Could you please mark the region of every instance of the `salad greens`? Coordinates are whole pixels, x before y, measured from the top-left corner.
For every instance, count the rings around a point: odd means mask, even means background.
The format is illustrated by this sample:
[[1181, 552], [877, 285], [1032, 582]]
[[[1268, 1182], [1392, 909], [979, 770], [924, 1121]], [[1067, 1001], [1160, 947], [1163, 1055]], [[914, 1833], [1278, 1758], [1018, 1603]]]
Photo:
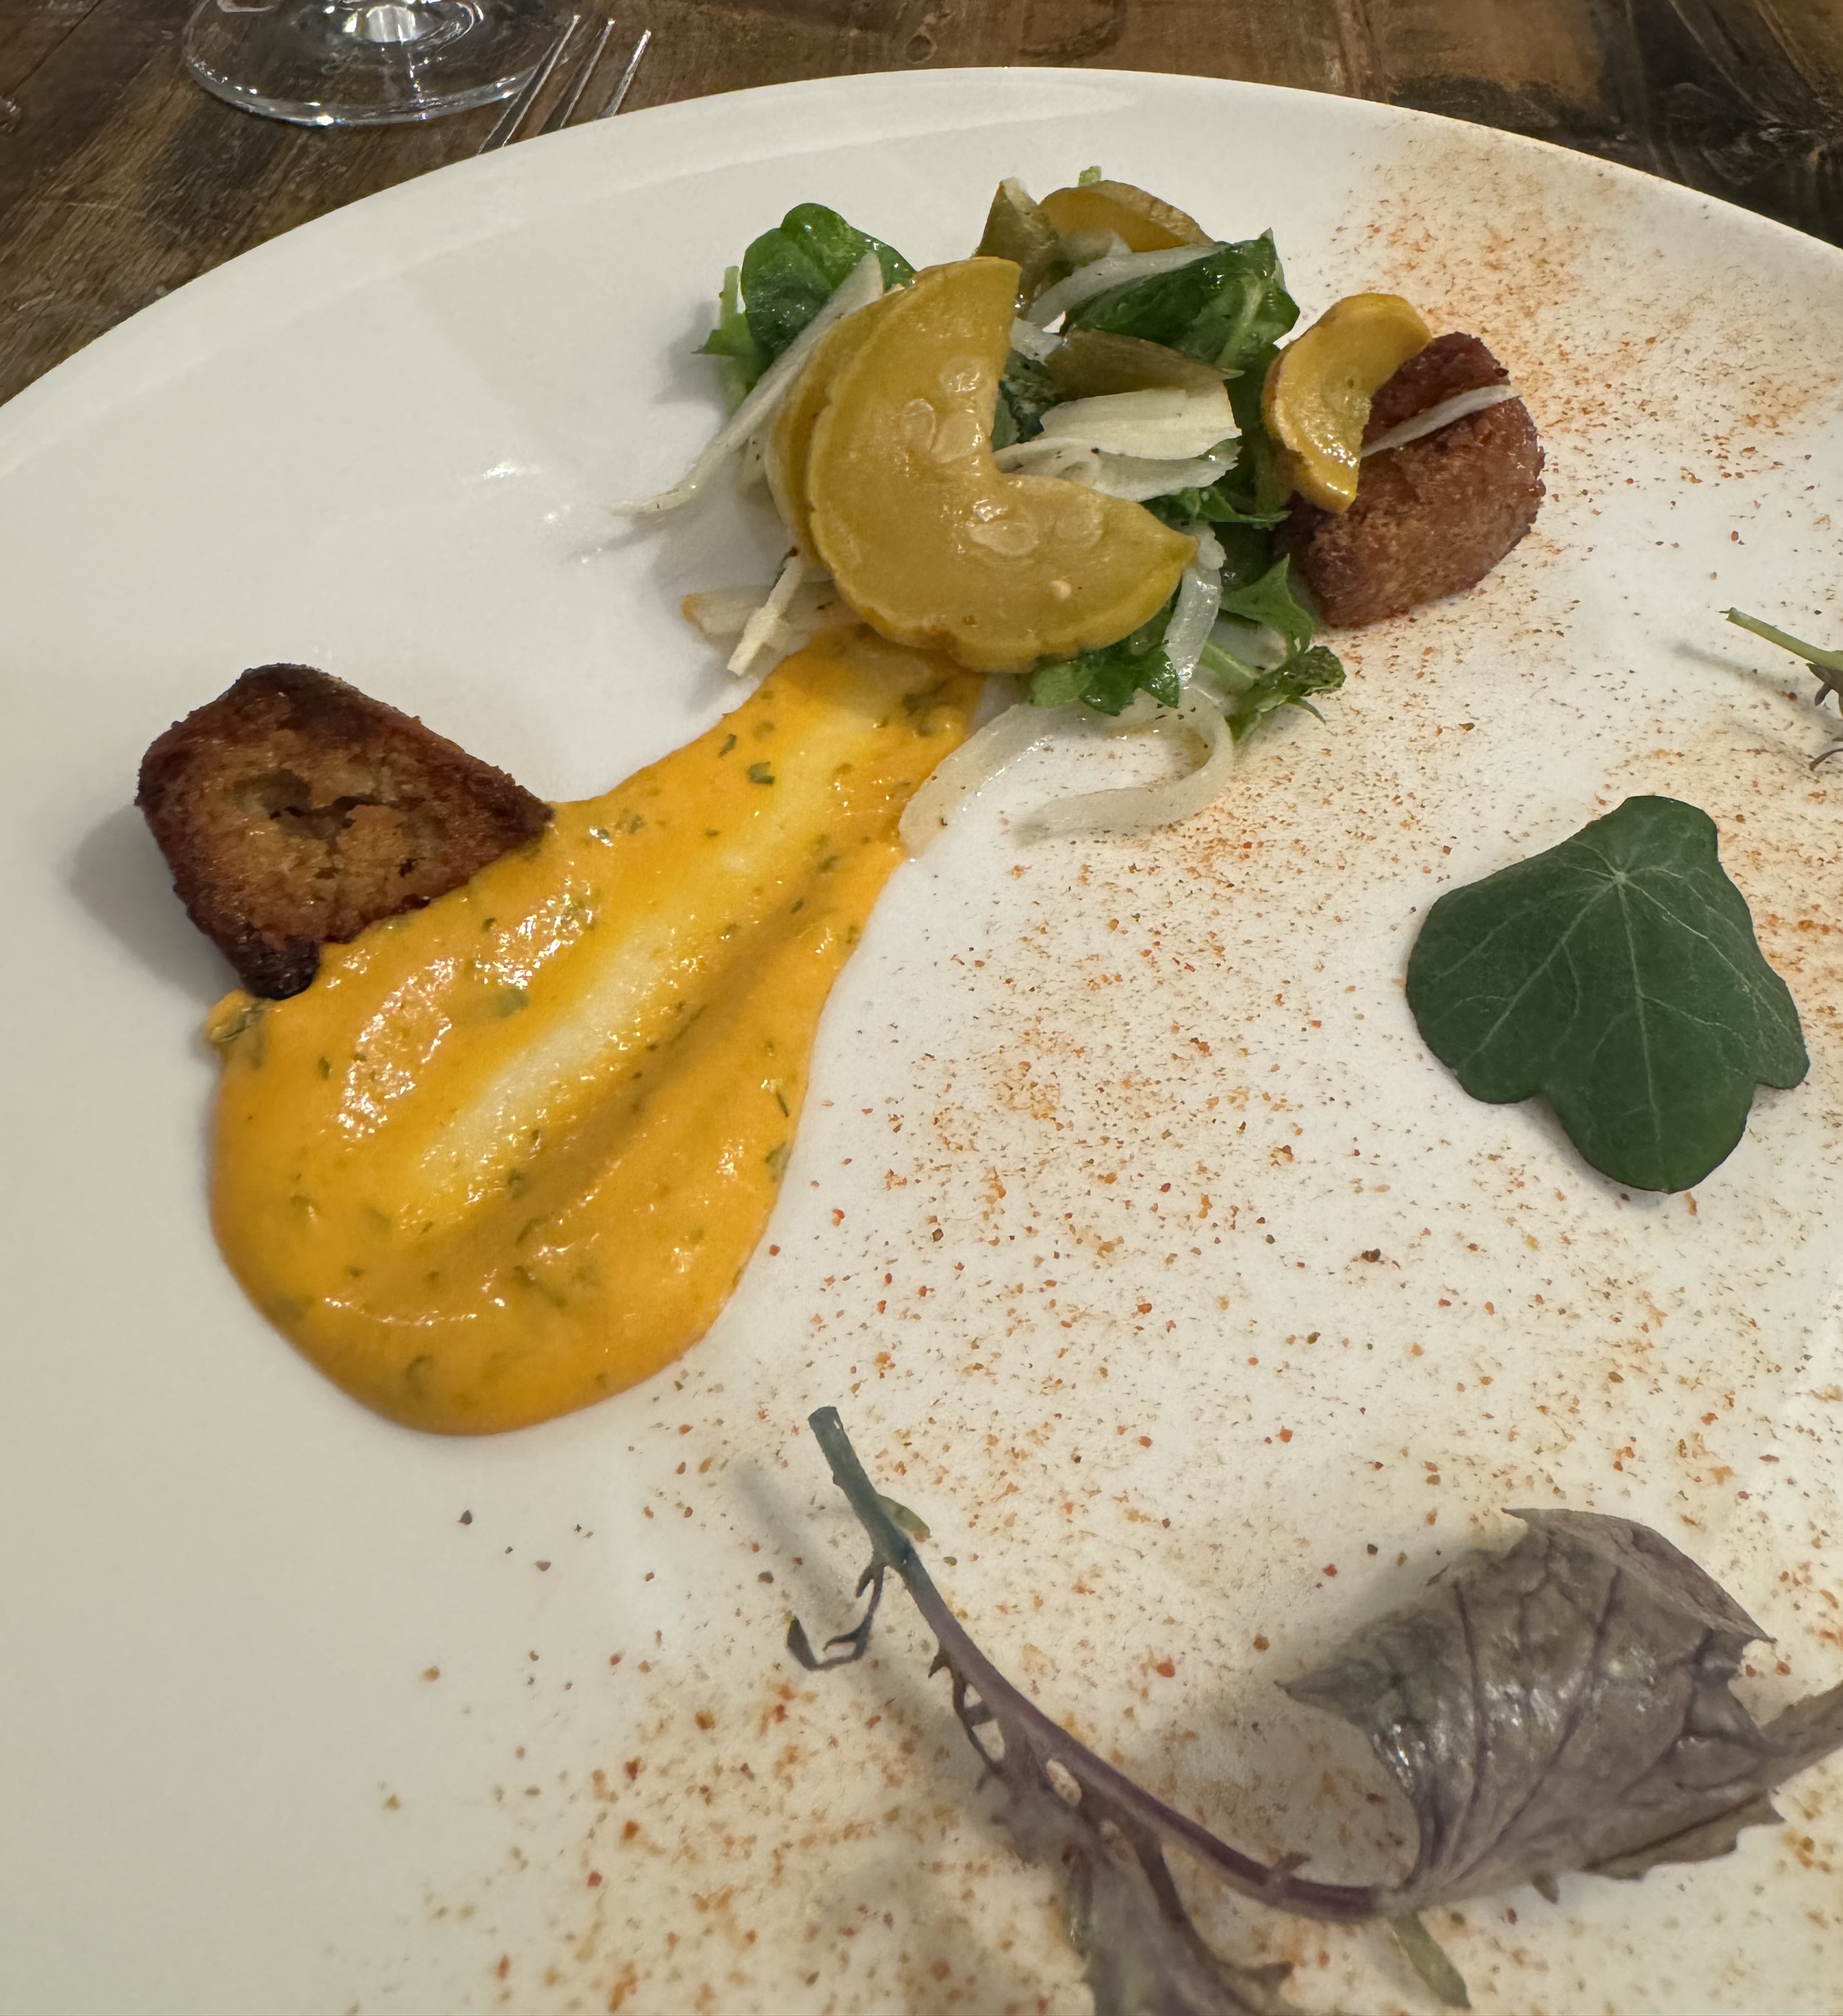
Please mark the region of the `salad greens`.
[[1298, 319], [1299, 308], [1286, 290], [1276, 243], [1270, 232], [1251, 240], [1222, 243], [1215, 252], [1168, 272], [1122, 284], [1070, 310], [1067, 326], [1136, 337], [1168, 347], [1228, 371], [1262, 369], [1280, 338]]
[[[1236, 653], [1223, 639], [1224, 627], [1200, 648], [1197, 673], [1221, 698], [1231, 729], [1238, 741], [1281, 706], [1298, 705], [1316, 715], [1312, 697], [1340, 689], [1345, 676], [1340, 661], [1325, 646], [1312, 645], [1315, 619], [1293, 592], [1284, 556], [1245, 582], [1253, 556], [1232, 545], [1226, 554], [1221, 614], [1241, 619], [1249, 636], [1270, 631], [1281, 640], [1284, 653], [1271, 664]], [[1078, 701], [1108, 716], [1120, 715], [1141, 690], [1168, 707], [1177, 705], [1180, 684], [1164, 643], [1173, 606], [1168, 603], [1145, 625], [1114, 645], [1039, 668], [1031, 676], [1028, 695], [1031, 705], [1051, 708]]]
[[[1276, 631], [1287, 644], [1287, 657], [1276, 666], [1255, 667], [1216, 639], [1204, 645], [1197, 670], [1233, 703], [1226, 711], [1238, 740], [1281, 706], [1311, 706], [1311, 696], [1334, 691], [1343, 683], [1343, 668], [1327, 647], [1311, 646], [1316, 621], [1291, 589], [1286, 558], [1275, 556], [1272, 530], [1283, 520], [1289, 487], [1262, 419], [1261, 391], [1281, 337], [1298, 322], [1299, 308], [1287, 293], [1272, 233], [1254, 239], [1228, 245], [1177, 269], [1121, 285], [1070, 310], [1066, 326], [1129, 336], [1195, 356], [1230, 374], [1227, 389], [1240, 435], [1236, 463], [1215, 484], [1151, 499], [1147, 507], [1177, 531], [1214, 533], [1224, 553], [1222, 611]], [[1038, 707], [1078, 701], [1100, 712], [1118, 715], [1140, 690], [1175, 706], [1178, 681], [1161, 643], [1174, 604], [1120, 643], [1037, 671], [1028, 697]], [[1041, 430], [1042, 413], [1066, 398], [1048, 370], [1014, 352], [1005, 373], [995, 445], [1031, 437]]]
[[[1303, 705], [1341, 685], [1343, 670], [1330, 650], [1312, 643], [1316, 619], [1295, 594], [1272, 535], [1284, 518], [1289, 484], [1262, 421], [1262, 390], [1279, 341], [1298, 320], [1271, 233], [1221, 245], [1178, 268], [1125, 281], [1071, 309], [1063, 333], [1080, 329], [1128, 336], [1204, 362], [1225, 373], [1239, 437], [1234, 462], [1215, 482], [1151, 499], [1148, 507], [1173, 528], [1211, 540], [1222, 555], [1222, 612], [1243, 621], [1225, 627], [1197, 653], [1195, 628], [1180, 664], [1164, 643], [1182, 596], [1129, 635], [1071, 659], [1039, 667], [1029, 679], [1028, 699], [1042, 707], [1075, 704], [1118, 716], [1142, 693], [1174, 707], [1193, 668], [1219, 699], [1238, 738], [1282, 706]], [[901, 254], [821, 204], [801, 204], [754, 241], [725, 277], [717, 325], [703, 348], [717, 359], [733, 411], [868, 252], [876, 253], [887, 286], [906, 284], [913, 271]], [[1002, 373], [991, 441], [995, 452], [1038, 435], [1046, 412], [1077, 396], [1059, 383], [1033, 345], [1031, 355], [1013, 349]], [[1248, 648], [1250, 624], [1283, 640], [1283, 654]], [[1078, 254], [1064, 247], [1058, 271]], [[1099, 181], [1100, 169], [1089, 168], [1080, 180]]]
[[1701, 810], [1667, 797], [1632, 797], [1557, 846], [1442, 897], [1431, 909], [1408, 963], [1407, 998], [1424, 1039], [1475, 1098], [1499, 1103], [1544, 1095], [1586, 1160], [1618, 1182], [1660, 1191], [1689, 1189], [1725, 1160], [1744, 1132], [1756, 1083], [1788, 1089], [1809, 1068], [1798, 1013], [1787, 988], [1759, 952], [1746, 902], [1720, 866], [1715, 824]]
[[872, 1485], [833, 1408], [808, 1422], [873, 1551], [857, 1588], [870, 1599], [860, 1622], [816, 1654], [797, 1618], [789, 1622], [787, 1648], [810, 1671], [863, 1658], [889, 1571], [898, 1575], [936, 1640], [958, 1719], [1003, 1798], [999, 1816], [1020, 1852], [1056, 1877], [1067, 1935], [1085, 1963], [1099, 2016], [1285, 2016], [1284, 1967], [1242, 1967], [1204, 1941], [1172, 1877], [1170, 1849], [1239, 1895], [1291, 1913], [1333, 1922], [1383, 1919], [1434, 1992], [1463, 2007], [1465, 1986], [1419, 1919], [1422, 1911], [1532, 1881], [1553, 1899], [1558, 1877], [1578, 1871], [1631, 1879], [1661, 1864], [1707, 1860], [1730, 1852], [1744, 1827], [1776, 1821], [1772, 1788], [1843, 1746], [1843, 1684], [1797, 1703], [1760, 1726], [1729, 1688], [1758, 1626], [1704, 1570], [1653, 1530], [1622, 1518], [1566, 1510], [1517, 1512], [1528, 1531], [1507, 1553], [1468, 1553], [1407, 1606], [1358, 1632], [1326, 1667], [1290, 1683], [1288, 1693], [1357, 1726], [1414, 1809], [1419, 1841], [1413, 1870], [1399, 1883], [1332, 1884], [1305, 1877], [1294, 1856], [1266, 1863], [1225, 1843], [1076, 1741], [1000, 1673], [954, 1616], [927, 1573], [912, 1536], [926, 1528]]
[[895, 249], [859, 230], [826, 206], [806, 203], [789, 211], [779, 225], [759, 236], [747, 248], [740, 268], [726, 270], [720, 302], [718, 325], [701, 348], [723, 361], [725, 391], [733, 411], [766, 369], [808, 324], [867, 253], [875, 252], [887, 289], [907, 284], [915, 270]]
[[1343, 685], [1344, 675], [1341, 661], [1326, 646], [1315, 646], [1292, 653], [1279, 666], [1263, 669], [1244, 663], [1213, 641], [1204, 645], [1199, 662], [1199, 672], [1224, 697], [1226, 718], [1237, 741], [1244, 738], [1269, 715], [1286, 706], [1297, 706], [1318, 717], [1312, 697], [1335, 691]]
[[1112, 646], [1080, 653], [1073, 659], [1040, 667], [1031, 675], [1028, 698], [1035, 707], [1053, 707], [1078, 702], [1107, 715], [1118, 716], [1142, 690], [1165, 706], [1176, 707], [1181, 698], [1180, 684], [1164, 642], [1172, 607], [1169, 603], [1145, 624]]

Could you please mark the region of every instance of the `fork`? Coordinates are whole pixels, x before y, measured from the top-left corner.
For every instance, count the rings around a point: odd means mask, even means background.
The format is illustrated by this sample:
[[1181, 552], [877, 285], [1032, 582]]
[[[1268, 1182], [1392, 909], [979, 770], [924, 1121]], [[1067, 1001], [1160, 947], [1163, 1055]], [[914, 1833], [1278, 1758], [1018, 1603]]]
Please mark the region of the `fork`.
[[[525, 83], [509, 102], [477, 151], [482, 153], [500, 148], [516, 139], [557, 131], [571, 123], [599, 66], [615, 26], [612, 14], [603, 19], [599, 32], [540, 126], [529, 127], [526, 124], [544, 89], [573, 45], [584, 17], [580, 9], [570, 16], [557, 37]], [[636, 39], [617, 83], [597, 110], [585, 116], [581, 124], [607, 118], [621, 111], [653, 38], [650, 27]]]

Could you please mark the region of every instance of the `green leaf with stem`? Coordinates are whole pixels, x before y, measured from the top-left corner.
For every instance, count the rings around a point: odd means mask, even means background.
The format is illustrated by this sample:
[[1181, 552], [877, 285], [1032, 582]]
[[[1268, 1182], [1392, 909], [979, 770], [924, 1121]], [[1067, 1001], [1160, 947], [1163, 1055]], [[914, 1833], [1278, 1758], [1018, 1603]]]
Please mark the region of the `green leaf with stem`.
[[1769, 642], [1805, 661], [1824, 689], [1819, 700], [1832, 694], [1839, 695], [1839, 704], [1843, 707], [1843, 650], [1829, 650], [1809, 644], [1770, 624], [1731, 607], [1726, 613], [1728, 621]]

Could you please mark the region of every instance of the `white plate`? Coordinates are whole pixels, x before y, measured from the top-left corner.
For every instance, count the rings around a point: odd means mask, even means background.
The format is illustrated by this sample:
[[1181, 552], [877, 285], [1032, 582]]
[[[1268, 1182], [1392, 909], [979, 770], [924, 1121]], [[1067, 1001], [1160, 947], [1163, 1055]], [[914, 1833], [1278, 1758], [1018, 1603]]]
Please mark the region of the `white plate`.
[[[1843, 257], [1681, 190], [1516, 139], [1353, 103], [1175, 77], [1018, 71], [839, 80], [679, 105], [465, 164], [344, 211], [210, 275], [74, 358], [0, 413], [0, 859], [6, 866], [5, 1600], [0, 2000], [9, 2010], [970, 2009], [1085, 2006], [1042, 1875], [1011, 1858], [901, 1601], [866, 1666], [809, 1679], [781, 1651], [786, 1607], [837, 1629], [863, 1550], [802, 1424], [835, 1400], [876, 1474], [931, 1521], [950, 1593], [1002, 1665], [1164, 1793], [1258, 1850], [1310, 1849], [1323, 1873], [1373, 1874], [1402, 1831], [1357, 1742], [1273, 1687], [1468, 1543], [1507, 1539], [1506, 1504], [1567, 1503], [1644, 1517], [1690, 1549], [1776, 1634], [1750, 1696], [1772, 1705], [1843, 1672], [1838, 1319], [1840, 784], [1805, 767], [1827, 735], [1787, 665], [1719, 621], [1732, 601], [1833, 638], [1843, 479]], [[1002, 173], [1046, 189], [1096, 161], [1235, 235], [1272, 225], [1308, 313], [1355, 287], [1398, 288], [1510, 360], [1548, 445], [1550, 498], [1533, 536], [1475, 595], [1352, 640], [1345, 694], [1263, 735], [1232, 803], [1175, 834], [1021, 850], [1002, 820], [1070, 779], [1157, 761], [1147, 749], [1042, 756], [893, 885], [828, 1011], [805, 1126], [771, 1234], [716, 1331], [668, 1373], [588, 1413], [497, 1441], [435, 1441], [387, 1427], [326, 1385], [246, 1307], [211, 1244], [200, 1141], [214, 1072], [196, 1032], [225, 973], [182, 918], [128, 801], [145, 743], [251, 663], [306, 660], [402, 704], [553, 797], [591, 793], [711, 720], [731, 693], [674, 612], [682, 590], [760, 577], [768, 549], [729, 504], [603, 553], [599, 502], [672, 476], [713, 423], [700, 339], [722, 267], [794, 201], [827, 200], [923, 261], [963, 254]], [[1634, 790], [1703, 804], [1806, 1021], [1810, 1082], [1760, 1100], [1746, 1142], [1694, 1199], [1625, 1197], [1586, 1171], [1539, 1111], [1472, 1103], [1418, 1048], [1400, 983], [1417, 915], [1438, 890], [1553, 841]], [[1490, 1900], [1437, 1925], [1485, 2010], [1834, 2008], [1843, 1770], [1833, 1762], [1725, 1864]], [[1292, 1957], [1308, 2007], [1427, 2007], [1381, 1936], [1234, 1913], [1239, 1953]]]

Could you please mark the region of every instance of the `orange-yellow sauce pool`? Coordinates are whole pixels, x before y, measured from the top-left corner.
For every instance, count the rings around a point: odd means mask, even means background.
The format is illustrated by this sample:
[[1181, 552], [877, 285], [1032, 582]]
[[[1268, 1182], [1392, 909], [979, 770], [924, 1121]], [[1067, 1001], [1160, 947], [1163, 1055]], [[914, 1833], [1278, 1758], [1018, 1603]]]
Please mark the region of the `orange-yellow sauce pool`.
[[311, 987], [279, 1003], [230, 995], [212, 1021], [225, 1064], [216, 1118], [212, 1214], [221, 1250], [257, 1305], [328, 1376], [365, 1403], [408, 1425], [449, 1434], [508, 1430], [577, 1409], [643, 1379], [702, 1336], [731, 1293], [768, 1220], [798, 1118], [819, 1011], [902, 851], [896, 823], [915, 787], [964, 737], [981, 682], [947, 661], [850, 628], [826, 632], [709, 733], [599, 798], [560, 807], [545, 836], [436, 902], [327, 949]]

